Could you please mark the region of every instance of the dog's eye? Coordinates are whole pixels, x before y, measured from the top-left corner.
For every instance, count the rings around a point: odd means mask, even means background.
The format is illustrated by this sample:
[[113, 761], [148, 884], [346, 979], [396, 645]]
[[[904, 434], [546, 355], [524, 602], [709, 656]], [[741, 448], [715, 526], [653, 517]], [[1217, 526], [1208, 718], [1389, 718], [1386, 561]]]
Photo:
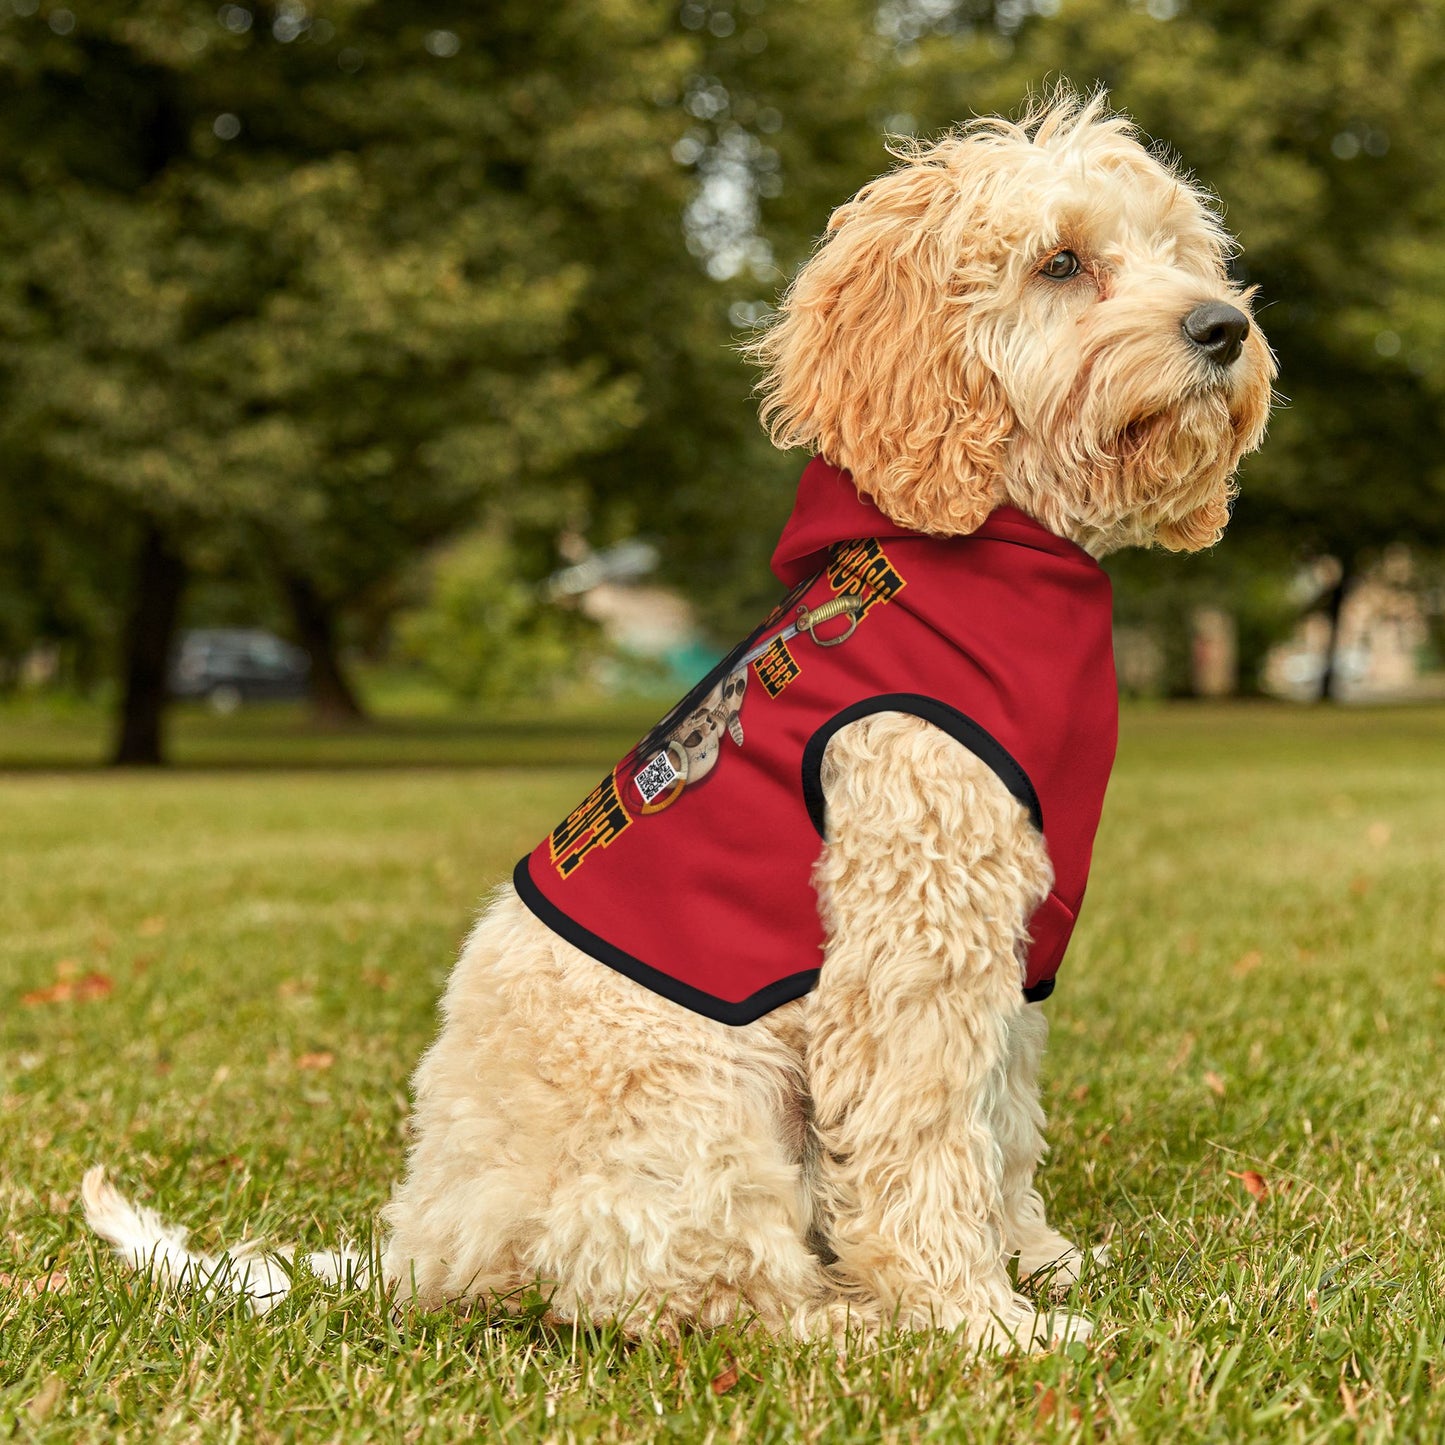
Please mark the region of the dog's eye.
[[1040, 274], [1052, 280], [1067, 280], [1078, 274], [1081, 269], [1081, 265], [1077, 256], [1070, 250], [1061, 250], [1047, 259], [1040, 268]]

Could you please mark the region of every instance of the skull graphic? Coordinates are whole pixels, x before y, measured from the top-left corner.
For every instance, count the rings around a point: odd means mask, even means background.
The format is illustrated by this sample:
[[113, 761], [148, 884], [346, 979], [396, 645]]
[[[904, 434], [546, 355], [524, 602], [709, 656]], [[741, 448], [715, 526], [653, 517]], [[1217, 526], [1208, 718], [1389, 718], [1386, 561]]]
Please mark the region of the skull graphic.
[[687, 758], [686, 781], [689, 786], [707, 775], [717, 763], [724, 731], [741, 747], [744, 737], [740, 713], [747, 682], [746, 668], [737, 668], [716, 684], [670, 734], [670, 739], [682, 748]]

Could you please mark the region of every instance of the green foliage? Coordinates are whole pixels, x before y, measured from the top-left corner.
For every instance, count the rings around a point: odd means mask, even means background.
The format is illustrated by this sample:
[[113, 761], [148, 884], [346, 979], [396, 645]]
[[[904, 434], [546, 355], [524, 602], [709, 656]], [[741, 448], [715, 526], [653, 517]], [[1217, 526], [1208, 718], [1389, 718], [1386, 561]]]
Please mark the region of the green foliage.
[[[441, 538], [492, 518], [534, 554], [546, 552], [563, 521], [603, 543], [636, 530], [665, 539], [668, 574], [734, 620], [733, 599], [765, 593], [765, 548], [790, 499], [794, 464], [771, 453], [757, 428], [728, 306], [759, 306], [799, 255], [860, 166], [874, 164], [865, 3], [741, 5], [736, 24], [670, 0], [570, 0], [542, 7], [511, 0], [439, 22], [431, 7], [366, 0], [209, 8], [162, 0], [96, 0], [68, 26], [0, 7], [0, 493], [22, 472], [116, 517], [108, 545], [156, 518], [201, 571], [234, 572], [241, 557], [305, 576], [330, 604], [385, 617], [409, 559]], [[744, 230], [765, 211], [741, 272], [724, 266], [698, 200], [720, 178], [741, 198]], [[22, 595], [33, 579], [0, 556], [0, 592]], [[12, 631], [49, 626], [20, 608]], [[852, 87], [853, 105], [837, 106], [839, 75]]]
[[[642, 7], [557, 6], [539, 15], [501, 6], [455, 33], [430, 30], [419, 6], [338, 5], [294, 35], [283, 6], [238, 33], [225, 16], [155, 1], [91, 6], [63, 38], [39, 16], [0, 19], [0, 80], [8, 89], [0, 140], [0, 366], [8, 381], [1, 419], [10, 448], [45, 468], [53, 486], [95, 489], [192, 540], [221, 535], [304, 573], [337, 601], [385, 583], [417, 548], [521, 490], [539, 520], [555, 519], [571, 462], [638, 422], [638, 381], [568, 343], [590, 273], [580, 236], [557, 225], [541, 197], [560, 149], [607, 178], [632, 207], [647, 200], [634, 156], [663, 146], [639, 132], [637, 114], [665, 128], [643, 95], [650, 72], [674, 70], [683, 57]], [[635, 65], [610, 79], [591, 64], [591, 45], [631, 50]]]
[[597, 631], [575, 610], [565, 610], [541, 599], [537, 586], [518, 575], [513, 550], [496, 533], [480, 532], [460, 539], [430, 562], [426, 602], [397, 616], [397, 633], [402, 656], [420, 665], [459, 701], [491, 703], [547, 695], [566, 682], [575, 681], [584, 665], [599, 653]]
[[64, 645], [66, 682], [85, 687], [104, 672], [103, 644], [114, 636], [118, 623], [117, 599], [124, 587], [123, 557], [130, 529], [124, 512], [111, 498], [63, 484], [33, 459], [3, 455], [3, 433], [0, 429], [0, 691], [14, 682], [16, 663], [39, 638]]
[[35, 636], [82, 638], [97, 659], [114, 639], [127, 551], [154, 520], [201, 572], [305, 574], [327, 604], [381, 630], [416, 555], [475, 525], [502, 525], [540, 573], [564, 523], [601, 545], [636, 532], [662, 543], [663, 576], [694, 595], [708, 620], [732, 635], [772, 591], [765, 559], [790, 501], [798, 459], [777, 456], [760, 434], [736, 343], [767, 309], [838, 203], [886, 164], [884, 129], [932, 131], [978, 111], [1009, 109], [1054, 77], [1100, 84], [1225, 198], [1281, 369], [1282, 407], [1264, 453], [1248, 464], [1233, 538], [1281, 572], [1303, 552], [1360, 557], [1395, 539], [1445, 548], [1445, 321], [1436, 244], [1445, 218], [1445, 0], [1006, 4], [985, 0], [503, 0], [445, 19], [413, 0], [210, 6], [183, 0], [97, 0], [76, 11], [0, 4], [0, 651], [13, 655]]
[[[615, 237], [613, 278], [585, 313], [597, 345], [612, 348], [619, 365], [645, 376], [646, 421], [582, 467], [592, 489], [591, 532], [599, 544], [638, 530], [662, 542], [661, 577], [688, 592], [704, 621], [728, 640], [753, 623], [777, 593], [766, 564], [792, 502], [803, 458], [777, 454], [761, 433], [751, 392], [754, 376], [735, 352], [822, 233], [832, 208], [888, 163], [880, 138], [895, 75], [873, 28], [872, 0], [685, 0], [671, 9], [680, 34], [694, 47], [689, 71], [675, 91], [658, 94], [679, 121], [672, 169], [682, 184], [680, 238], [675, 223]], [[681, 237], [691, 251], [689, 272], [678, 273], [674, 260]]]

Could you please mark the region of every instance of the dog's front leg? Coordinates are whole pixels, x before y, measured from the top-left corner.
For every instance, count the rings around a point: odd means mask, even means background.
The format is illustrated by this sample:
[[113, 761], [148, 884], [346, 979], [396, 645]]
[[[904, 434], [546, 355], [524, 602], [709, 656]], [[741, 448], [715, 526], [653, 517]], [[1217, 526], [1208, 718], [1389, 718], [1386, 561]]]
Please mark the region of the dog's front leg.
[[[1044, 1137], [1045, 1117], [1040, 1103], [1038, 1076], [1049, 1028], [1042, 1008], [1026, 1005], [1010, 1024], [1008, 1055], [1001, 1087], [995, 1103], [994, 1126], [1003, 1156], [1004, 1235], [1008, 1253], [1017, 1256], [1020, 1281], [1034, 1275], [1058, 1292], [1066, 1289], [1078, 1279], [1085, 1259], [1079, 1248], [1048, 1224], [1043, 1200], [1035, 1186], [1035, 1172], [1047, 1148]], [[1094, 1259], [1105, 1259], [1108, 1253], [1102, 1245], [1093, 1250]]]
[[1003, 1153], [996, 1129], [996, 1110], [1007, 1073], [1010, 1028], [1023, 1007], [1018, 962], [1028, 918], [1051, 882], [1043, 841], [993, 772], [949, 736], [912, 717], [881, 713], [840, 730], [823, 764], [829, 838], [816, 873], [826, 938], [825, 962], [811, 1012], [808, 1064], [817, 1135], [818, 1202], [837, 1276], [865, 1319], [875, 1312], [906, 1327], [966, 1326], [970, 1339], [989, 1346], [1034, 1345], [1087, 1334], [1087, 1322], [1060, 1316], [1037, 1318], [1034, 1305], [1014, 1293], [1008, 1277]]

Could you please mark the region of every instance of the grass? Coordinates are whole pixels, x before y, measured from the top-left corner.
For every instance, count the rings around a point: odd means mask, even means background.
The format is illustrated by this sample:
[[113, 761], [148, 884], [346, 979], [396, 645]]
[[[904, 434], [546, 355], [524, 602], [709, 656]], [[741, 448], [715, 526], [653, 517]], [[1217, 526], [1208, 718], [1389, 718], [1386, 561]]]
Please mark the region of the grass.
[[[396, 1320], [369, 1291], [331, 1291], [308, 1279], [264, 1321], [228, 1305], [158, 1297], [88, 1242], [74, 1210], [81, 1171], [108, 1160], [133, 1194], [192, 1227], [204, 1247], [251, 1231], [316, 1247], [367, 1228], [403, 1161], [407, 1072], [432, 1032], [434, 1000], [479, 897], [581, 792], [642, 720], [584, 715], [461, 728], [436, 720], [341, 744], [350, 768], [306, 767], [331, 755], [287, 721], [189, 719], [177, 750], [194, 768], [160, 777], [42, 769], [0, 777], [0, 1413], [0, 1438], [66, 1441], [777, 1440], [1437, 1441], [1445, 1437], [1441, 1042], [1445, 1027], [1445, 710], [1297, 711], [1259, 708], [1130, 711], [1084, 919], [1050, 1012], [1055, 1028], [1045, 1087], [1055, 1149], [1044, 1180], [1059, 1225], [1087, 1242], [1109, 1237], [1114, 1254], [1078, 1290], [1099, 1331], [1090, 1347], [1033, 1359], [978, 1362], [949, 1337], [901, 1339], [865, 1358], [720, 1334], [671, 1349], [452, 1312]], [[37, 744], [25, 720], [0, 723], [0, 755], [19, 763], [81, 759]]]

